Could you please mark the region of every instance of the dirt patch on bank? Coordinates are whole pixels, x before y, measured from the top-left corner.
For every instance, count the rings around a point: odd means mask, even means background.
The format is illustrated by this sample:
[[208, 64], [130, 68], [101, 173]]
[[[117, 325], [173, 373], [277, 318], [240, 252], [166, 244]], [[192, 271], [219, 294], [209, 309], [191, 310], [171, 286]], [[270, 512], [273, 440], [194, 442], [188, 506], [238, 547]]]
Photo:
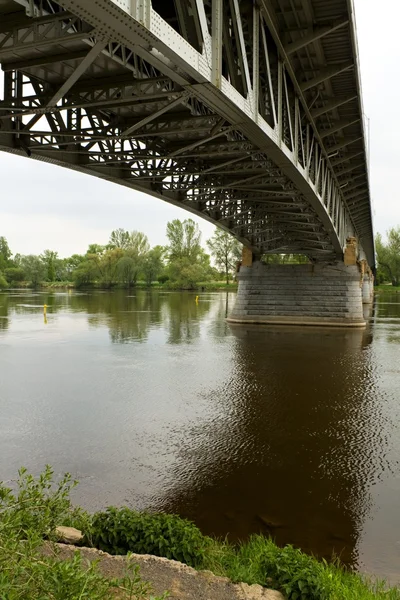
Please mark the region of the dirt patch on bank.
[[[149, 555], [132, 554], [132, 561], [139, 566], [142, 579], [150, 583], [152, 590], [152, 594], [158, 595], [169, 590], [169, 600], [284, 600], [282, 594], [273, 590], [268, 590], [258, 585], [234, 584], [227, 578], [218, 577], [208, 571], [198, 571], [181, 563], [174, 561]], [[77, 548], [73, 546], [62, 544], [57, 544], [59, 551], [58, 558], [63, 559], [71, 558], [76, 550], [79, 549], [84, 560], [91, 562], [96, 560], [102, 574], [109, 578], [124, 576], [126, 559], [124, 556], [113, 556], [93, 548]], [[49, 556], [54, 554], [52, 546], [48, 543], [43, 549], [43, 554]]]

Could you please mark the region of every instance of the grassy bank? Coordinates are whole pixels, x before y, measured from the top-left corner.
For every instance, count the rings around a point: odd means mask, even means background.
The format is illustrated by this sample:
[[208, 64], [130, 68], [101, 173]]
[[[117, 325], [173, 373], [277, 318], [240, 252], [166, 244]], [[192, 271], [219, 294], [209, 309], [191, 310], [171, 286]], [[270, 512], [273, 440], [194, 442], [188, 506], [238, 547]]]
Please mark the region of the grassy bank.
[[253, 536], [248, 542], [236, 546], [204, 536], [193, 523], [173, 515], [140, 513], [127, 509], [112, 509], [92, 515], [70, 505], [69, 494], [74, 484], [68, 475], [56, 485], [52, 485], [52, 470], [48, 468], [39, 478], [35, 479], [22, 470], [14, 493], [4, 485], [0, 485], [0, 597], [9, 600], [37, 600], [47, 598], [62, 600], [90, 599], [101, 600], [112, 597], [143, 599], [148, 592], [133, 565], [129, 567], [125, 577], [118, 580], [110, 580], [100, 575], [95, 564], [83, 566], [78, 552], [72, 560], [60, 561], [55, 558], [44, 558], [39, 551], [43, 539], [54, 540], [56, 525], [72, 525], [82, 530], [85, 536], [84, 543], [105, 550], [112, 554], [147, 553], [181, 561], [198, 569], [207, 569], [218, 575], [226, 576], [235, 582], [256, 583], [266, 587], [278, 589], [290, 600], [400, 600], [400, 591], [396, 588], [388, 589], [381, 583], [373, 583], [347, 570], [336, 561], [331, 564], [319, 561], [290, 546], [281, 549], [271, 540], [262, 536]]
[[400, 293], [400, 287], [393, 287], [392, 285], [388, 284], [385, 285], [378, 285], [374, 287], [374, 291], [377, 292]]
[[[126, 289], [131, 291], [136, 289], [149, 290], [188, 291], [212, 291], [227, 290], [236, 291], [238, 283], [232, 282], [228, 284], [223, 281], [200, 282], [194, 287], [190, 289], [182, 288], [170, 282], [160, 283], [156, 281], [149, 286], [145, 281], [138, 281], [135, 286], [128, 288], [122, 284], [115, 284], [110, 287], [106, 287], [100, 284], [95, 283], [88, 286], [82, 286], [81, 289], [100, 290], [107, 290]], [[30, 289], [43, 290], [72, 289], [80, 289], [74, 282], [62, 281], [58, 282], [43, 282], [38, 286], [35, 287], [27, 282], [20, 282], [13, 287], [4, 289]]]

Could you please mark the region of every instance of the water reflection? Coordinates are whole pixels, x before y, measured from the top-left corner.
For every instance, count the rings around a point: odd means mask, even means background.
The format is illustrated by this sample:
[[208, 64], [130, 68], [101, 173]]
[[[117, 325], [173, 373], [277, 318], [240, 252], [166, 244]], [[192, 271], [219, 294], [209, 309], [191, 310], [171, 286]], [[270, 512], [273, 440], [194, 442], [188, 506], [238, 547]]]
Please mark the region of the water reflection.
[[334, 548], [348, 562], [353, 562], [355, 545], [366, 513], [369, 509], [368, 482], [376, 476], [374, 466], [368, 459], [372, 449], [381, 448], [381, 456], [385, 451], [385, 441], [379, 434], [380, 410], [369, 398], [372, 372], [368, 359], [364, 352], [371, 340], [371, 335], [365, 331], [277, 329], [262, 329], [255, 327], [231, 326], [236, 342], [234, 349], [235, 365], [230, 377], [211, 393], [220, 408], [219, 418], [213, 417], [202, 430], [192, 429], [181, 452], [182, 462], [176, 469], [176, 484], [165, 499], [165, 508], [194, 518], [204, 530], [219, 536], [231, 532], [231, 538], [244, 538], [251, 532], [271, 533], [280, 544], [290, 542], [329, 558]]
[[8, 317], [8, 309], [9, 299], [8, 294], [0, 294], [0, 336], [3, 331], [4, 331], [8, 329], [9, 322]]

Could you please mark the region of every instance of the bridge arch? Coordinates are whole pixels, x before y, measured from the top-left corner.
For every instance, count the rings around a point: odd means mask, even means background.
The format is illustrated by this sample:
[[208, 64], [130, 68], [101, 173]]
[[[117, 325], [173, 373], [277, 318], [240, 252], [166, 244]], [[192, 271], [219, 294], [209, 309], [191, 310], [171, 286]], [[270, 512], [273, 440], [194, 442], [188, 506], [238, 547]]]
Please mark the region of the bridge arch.
[[[101, 3], [84, 0], [7, 0], [1, 7], [4, 25], [0, 27], [0, 61], [5, 74], [5, 93], [0, 108], [0, 149], [30, 156], [87, 173], [154, 195], [188, 210], [228, 230], [255, 252], [301, 252], [320, 262], [342, 257], [347, 237], [358, 237], [370, 264], [374, 265], [374, 247], [354, 23], [351, 0], [304, 1], [304, 14], [291, 16], [285, 0], [250, 2], [235, 0], [168, 0], [161, 4], [155, 0], [105, 0]], [[346, 41], [340, 62], [331, 60]], [[310, 58], [310, 46], [319, 58]]]

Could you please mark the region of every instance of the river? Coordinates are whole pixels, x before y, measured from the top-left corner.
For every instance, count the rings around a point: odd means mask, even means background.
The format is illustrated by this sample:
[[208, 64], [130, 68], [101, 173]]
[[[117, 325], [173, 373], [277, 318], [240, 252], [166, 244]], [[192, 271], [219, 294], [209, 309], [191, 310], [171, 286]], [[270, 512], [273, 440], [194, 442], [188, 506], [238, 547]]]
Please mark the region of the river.
[[[400, 294], [377, 295], [367, 330], [265, 327], [229, 325], [224, 320], [235, 300], [235, 293], [201, 293], [196, 304], [194, 293], [127, 291], [82, 293], [74, 292], [39, 293], [17, 290], [0, 295], [0, 480], [13, 480], [21, 464], [36, 474], [49, 462], [58, 476], [68, 470], [81, 481], [73, 499], [90, 510], [125, 504], [135, 508], [164, 510], [194, 519], [203, 532], [242, 540], [255, 531], [272, 535], [279, 544], [290, 543], [329, 559], [334, 550], [349, 565], [400, 583]], [[48, 304], [46, 320], [43, 316], [43, 304]]]

